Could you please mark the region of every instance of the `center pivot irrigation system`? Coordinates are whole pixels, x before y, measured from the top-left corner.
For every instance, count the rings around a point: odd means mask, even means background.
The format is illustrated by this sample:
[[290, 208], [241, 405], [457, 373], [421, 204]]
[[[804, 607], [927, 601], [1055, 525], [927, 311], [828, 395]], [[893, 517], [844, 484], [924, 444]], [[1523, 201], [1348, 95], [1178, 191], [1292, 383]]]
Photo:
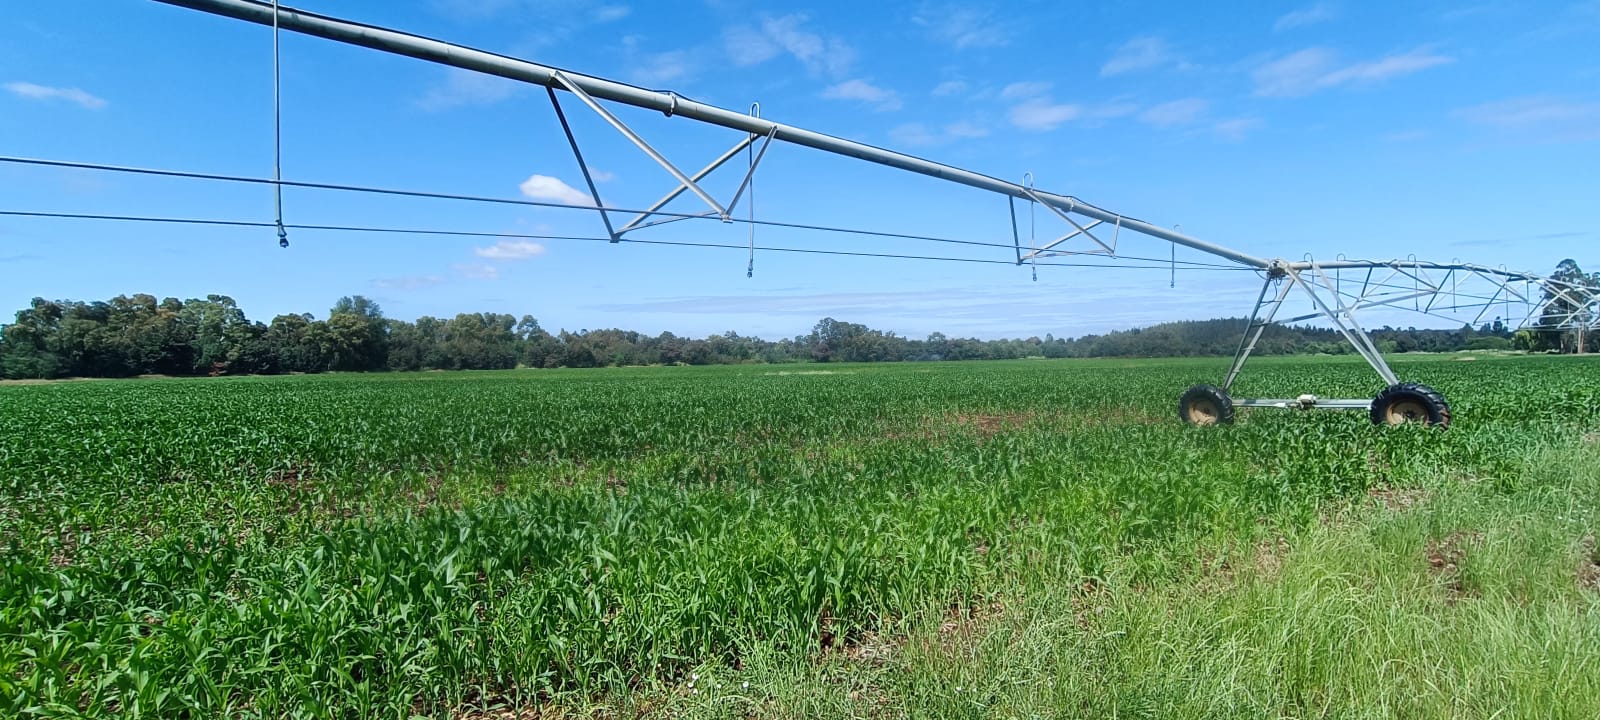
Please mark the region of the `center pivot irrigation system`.
[[[1251, 317], [1222, 385], [1195, 385], [1182, 395], [1178, 410], [1183, 421], [1199, 425], [1232, 423], [1235, 407], [1366, 409], [1375, 424], [1422, 423], [1446, 427], [1451, 413], [1443, 395], [1424, 385], [1400, 381], [1356, 316], [1369, 308], [1396, 308], [1479, 323], [1486, 317], [1517, 319], [1516, 327], [1582, 332], [1600, 328], [1600, 293], [1594, 288], [1528, 273], [1453, 261], [1331, 259], [1267, 259], [1215, 244], [1101, 208], [1076, 198], [1036, 189], [1029, 176], [1020, 184], [885, 149], [763, 119], [757, 112], [739, 113], [688, 99], [672, 92], [647, 89], [402, 32], [311, 13], [256, 0], [156, 0], [274, 28], [274, 91], [276, 100], [277, 30], [290, 31], [545, 87], [589, 191], [609, 242], [621, 242], [628, 233], [680, 220], [699, 219], [746, 222], [753, 229], [758, 224], [825, 230], [841, 229], [733, 218], [733, 212], [752, 186], [756, 171], [772, 142], [787, 143], [931, 177], [1008, 197], [1011, 209], [1012, 244], [966, 243], [1007, 248], [1003, 262], [1037, 266], [1047, 258], [1150, 260], [1117, 253], [1123, 231], [1189, 248], [1226, 260], [1230, 269], [1254, 270], [1263, 281]], [[1268, 325], [1326, 319], [1387, 384], [1373, 399], [1329, 399], [1307, 394], [1291, 399], [1232, 399], [1230, 391]], [[603, 204], [556, 92], [568, 92], [674, 177], [677, 187], [643, 211], [623, 210]], [[618, 103], [737, 131], [742, 135], [730, 149], [693, 174], [682, 171], [607, 108], [606, 103]], [[1022, 242], [1017, 222], [1016, 201], [1042, 207], [1062, 222], [1062, 234], [1047, 242]], [[700, 182], [743, 152], [749, 163], [737, 190], [726, 204], [719, 203]], [[1284, 318], [1278, 313], [1297, 290], [1310, 300], [1313, 313]], [[691, 214], [662, 210], [686, 192], [698, 198], [708, 210]], [[278, 186], [354, 189], [350, 187], [285, 182], [280, 176], [266, 182]], [[277, 225], [281, 243], [287, 246], [280, 205]], [[919, 236], [853, 231], [890, 237], [937, 240]], [[195, 174], [156, 171], [168, 175], [207, 177]], [[455, 196], [400, 192], [425, 197]]]

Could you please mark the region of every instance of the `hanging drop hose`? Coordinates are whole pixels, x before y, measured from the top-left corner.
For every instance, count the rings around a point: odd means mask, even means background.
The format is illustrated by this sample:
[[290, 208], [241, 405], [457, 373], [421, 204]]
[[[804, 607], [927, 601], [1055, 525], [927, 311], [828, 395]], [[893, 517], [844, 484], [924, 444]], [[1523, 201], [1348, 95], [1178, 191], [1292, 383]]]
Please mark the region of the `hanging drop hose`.
[[283, 218], [281, 158], [281, 95], [279, 39], [280, 35], [279, 20], [279, 0], [273, 0], [273, 91], [274, 157], [275, 222], [280, 248], [287, 248], [289, 244]]
[[[1030, 244], [1032, 260], [1030, 267], [1032, 275], [1032, 281], [1037, 282], [1037, 255], [1038, 251], [1036, 237], [1036, 226], [1035, 217], [1037, 201], [1030, 192], [1030, 206], [1029, 210], [1030, 226]], [[1033, 186], [1033, 177], [1031, 172], [1024, 174], [1024, 185], [1031, 190]]]
[[[755, 203], [756, 181], [753, 173], [755, 166], [755, 157], [754, 142], [746, 145], [747, 157], [749, 165], [748, 206], [748, 213], [750, 221], [748, 225], [749, 246], [747, 268], [747, 278], [753, 278], [753, 266], [755, 254], [755, 234], [756, 230], [755, 217]], [[754, 117], [760, 118], [760, 104], [752, 102], [750, 114]], [[750, 138], [755, 139], [753, 133]]]

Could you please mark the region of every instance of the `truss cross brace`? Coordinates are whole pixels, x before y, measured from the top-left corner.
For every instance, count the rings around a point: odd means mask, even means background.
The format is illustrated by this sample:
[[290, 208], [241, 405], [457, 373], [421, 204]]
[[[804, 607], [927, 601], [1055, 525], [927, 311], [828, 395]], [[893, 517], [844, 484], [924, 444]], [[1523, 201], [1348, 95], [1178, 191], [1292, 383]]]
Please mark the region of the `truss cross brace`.
[[[1025, 186], [1021, 186], [1022, 191], [1033, 200], [1044, 206], [1056, 215], [1071, 225], [1075, 230], [1031, 252], [1029, 256], [1036, 256], [1040, 253], [1080, 234], [1086, 236], [1102, 249], [1090, 252], [1095, 254], [1115, 255], [1115, 249], [1113, 245], [1108, 245], [1092, 234], [1089, 230], [1104, 221], [1097, 219], [1086, 227], [1081, 225], [1070, 216], [1074, 205], [1070, 205], [1065, 212], [1054, 203], [1046, 201], [1030, 188]], [[1117, 224], [1120, 229], [1120, 216]]]
[[[770, 127], [764, 135], [749, 133], [731, 148], [692, 176], [686, 175], [659, 152], [582, 88], [558, 70], [552, 73], [552, 85], [547, 87], [550, 98], [604, 222], [612, 242], [617, 242], [629, 231], [695, 217], [718, 217], [724, 222], [732, 222], [732, 212], [752, 182], [754, 174], [777, 132], [777, 126]], [[571, 92], [582, 102], [679, 181], [676, 188], [638, 214], [620, 229], [613, 229], [575, 139], [555, 94], [556, 85]], [[720, 204], [698, 183], [752, 144], [760, 136], [762, 142], [733, 196], [726, 206]], [[691, 216], [679, 216], [647, 223], [646, 219], [686, 191], [693, 193], [709, 206], [712, 211]]]

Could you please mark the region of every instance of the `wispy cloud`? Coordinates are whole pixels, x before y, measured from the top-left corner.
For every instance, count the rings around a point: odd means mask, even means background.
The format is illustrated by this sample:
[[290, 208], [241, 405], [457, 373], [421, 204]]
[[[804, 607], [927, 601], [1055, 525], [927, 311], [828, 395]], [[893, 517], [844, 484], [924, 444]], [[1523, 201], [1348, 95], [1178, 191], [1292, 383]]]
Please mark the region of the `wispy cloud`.
[[1138, 106], [1128, 102], [1112, 101], [1095, 104], [1057, 103], [1049, 92], [1052, 86], [1048, 82], [1026, 81], [1012, 83], [1001, 90], [1000, 97], [1005, 100], [1022, 100], [1010, 108], [1008, 118], [1013, 125], [1024, 130], [1037, 131], [1050, 131], [1069, 121], [1077, 121], [1091, 125], [1108, 120], [1132, 115], [1138, 112]]
[[1156, 105], [1147, 109], [1139, 115], [1139, 120], [1155, 127], [1168, 127], [1191, 124], [1203, 116], [1209, 108], [1209, 101], [1197, 98], [1186, 98]]
[[491, 246], [474, 248], [474, 254], [478, 257], [494, 260], [505, 261], [524, 260], [544, 254], [546, 250], [544, 246], [538, 243], [527, 240], [502, 240]]
[[946, 97], [958, 95], [964, 93], [969, 89], [969, 85], [965, 81], [954, 80], [941, 82], [932, 89], [931, 94], [936, 97]]
[[1459, 240], [1447, 244], [1452, 247], [1491, 246], [1503, 246], [1514, 243], [1525, 243], [1534, 242], [1553, 245], [1552, 241], [1562, 240], [1569, 241], [1590, 236], [1593, 232], [1571, 230], [1573, 231], [1560, 231], [1518, 236]]
[[596, 22], [603, 23], [613, 22], [625, 18], [631, 14], [631, 8], [624, 5], [609, 5], [596, 8], [593, 12], [593, 17]]
[[1600, 102], [1586, 101], [1539, 95], [1514, 98], [1457, 109], [1451, 114], [1468, 122], [1512, 134], [1543, 141], [1586, 141], [1600, 139]]
[[913, 18], [913, 22], [927, 29], [934, 38], [951, 45], [958, 50], [973, 48], [997, 47], [1007, 45], [1012, 31], [1007, 22], [997, 19], [992, 9], [967, 5], [945, 4], [924, 4], [921, 9]]
[[90, 110], [98, 110], [107, 106], [108, 101], [75, 87], [70, 88], [46, 86], [28, 82], [6, 82], [4, 89], [16, 96], [31, 100], [48, 101], [65, 101]]
[[1212, 124], [1211, 131], [1217, 137], [1223, 140], [1235, 142], [1241, 141], [1250, 133], [1262, 127], [1264, 123], [1261, 119], [1252, 117], [1243, 117], [1225, 120]]
[[567, 184], [558, 178], [535, 173], [519, 185], [520, 192], [530, 199], [555, 202], [569, 205], [593, 207], [594, 203], [590, 195]]
[[782, 16], [763, 18], [758, 26], [741, 25], [728, 28], [724, 33], [724, 46], [730, 58], [736, 65], [745, 66], [760, 64], [784, 54], [788, 54], [803, 64], [810, 72], [836, 77], [846, 74], [854, 62], [856, 55], [852, 47], [839, 38], [822, 36], [806, 28], [808, 17], [800, 13]]
[[902, 102], [894, 91], [882, 88], [862, 79], [853, 79], [828, 87], [822, 94], [824, 98], [830, 99], [859, 101], [873, 105], [876, 111], [893, 111], [902, 108]]
[[443, 80], [430, 87], [416, 103], [421, 109], [429, 111], [440, 111], [458, 107], [491, 105], [508, 99], [520, 90], [519, 84], [504, 78], [457, 68], [449, 68]]
[[1133, 38], [1122, 45], [1102, 67], [1100, 73], [1103, 78], [1128, 73], [1155, 69], [1174, 62], [1175, 58], [1170, 48], [1162, 38], [1150, 36]]
[[618, 4], [602, 4], [569, 0], [429, 0], [428, 4], [436, 11], [458, 22], [473, 22], [503, 20], [518, 17], [536, 17], [544, 27], [557, 26], [562, 34], [575, 26], [590, 23], [609, 23], [628, 17], [632, 10], [630, 6]]
[[1002, 99], [1012, 100], [1036, 97], [1048, 93], [1052, 87], [1052, 83], [1041, 81], [1022, 81], [1009, 84], [1002, 89], [1000, 95]]
[[454, 264], [453, 269], [460, 278], [471, 280], [484, 281], [495, 280], [500, 277], [500, 269], [494, 265], [483, 263]]
[[919, 123], [909, 123], [898, 126], [890, 131], [890, 137], [898, 144], [906, 146], [930, 146], [941, 145], [965, 139], [974, 139], [984, 137], [990, 134], [988, 129], [974, 123], [966, 122], [958, 122], [934, 128]]
[[1329, 2], [1319, 2], [1310, 6], [1290, 12], [1279, 17], [1274, 24], [1273, 29], [1275, 33], [1297, 28], [1326, 22], [1337, 18], [1337, 8]]
[[684, 50], [676, 50], [640, 56], [630, 63], [631, 68], [628, 72], [629, 79], [636, 84], [651, 86], [681, 80], [689, 76], [693, 67], [692, 53]]
[[1332, 50], [1318, 47], [1302, 50], [1266, 63], [1256, 68], [1252, 73], [1256, 95], [1272, 97], [1296, 97], [1343, 85], [1375, 83], [1453, 62], [1454, 58], [1423, 49], [1390, 55], [1374, 60], [1344, 64]]
[[1064, 123], [1079, 117], [1082, 113], [1082, 108], [1075, 104], [1057, 103], [1045, 98], [1036, 98], [1011, 107], [1009, 117], [1013, 125], [1026, 130], [1043, 131], [1052, 130]]

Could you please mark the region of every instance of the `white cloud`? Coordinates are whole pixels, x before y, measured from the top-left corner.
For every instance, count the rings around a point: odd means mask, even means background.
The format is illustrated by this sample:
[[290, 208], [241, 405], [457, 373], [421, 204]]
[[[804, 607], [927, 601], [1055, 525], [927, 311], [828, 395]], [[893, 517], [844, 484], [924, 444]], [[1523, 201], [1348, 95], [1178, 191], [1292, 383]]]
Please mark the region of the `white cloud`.
[[1246, 135], [1262, 126], [1262, 121], [1258, 118], [1245, 117], [1226, 120], [1218, 122], [1212, 125], [1211, 130], [1218, 137], [1225, 140], [1237, 142], [1243, 140]]
[[902, 104], [897, 94], [893, 91], [876, 86], [862, 79], [853, 79], [831, 86], [824, 90], [823, 97], [828, 99], [853, 100], [873, 104], [878, 111], [891, 111], [900, 109]]
[[459, 277], [471, 280], [495, 280], [499, 278], [500, 269], [494, 265], [479, 263], [457, 264], [453, 268]]
[[627, 6], [617, 5], [612, 5], [608, 6], [601, 6], [594, 11], [593, 16], [596, 22], [604, 23], [611, 22], [622, 19], [631, 14], [631, 8]]
[[1052, 86], [1050, 82], [1036, 81], [1013, 82], [1001, 90], [1001, 98], [1006, 100], [1034, 97], [1047, 93]]
[[519, 189], [524, 196], [536, 200], [556, 202], [569, 205], [593, 207], [594, 203], [590, 195], [575, 188], [554, 177], [535, 174], [519, 185]]
[[610, 182], [616, 179], [616, 175], [611, 172], [603, 170], [591, 168], [590, 171], [591, 178], [598, 183]]
[[1186, 98], [1156, 105], [1146, 110], [1138, 116], [1140, 121], [1156, 127], [1168, 127], [1193, 123], [1206, 113], [1209, 108], [1209, 101], [1197, 98]]
[[762, 19], [759, 27], [739, 26], [728, 28], [724, 34], [724, 44], [730, 58], [737, 66], [748, 66], [763, 63], [785, 52], [799, 61], [811, 72], [836, 77], [846, 74], [856, 58], [854, 49], [839, 38], [824, 37], [804, 28], [808, 17], [800, 13]]
[[523, 260], [542, 255], [545, 251], [545, 247], [538, 243], [527, 240], [502, 240], [491, 246], [474, 248], [474, 252], [476, 256], [493, 260]]
[[45, 86], [27, 82], [11, 82], [2, 86], [9, 92], [20, 97], [33, 100], [60, 100], [76, 104], [86, 109], [95, 110], [102, 109], [108, 104], [106, 100], [88, 93], [78, 88], [68, 88]]
[[1542, 140], [1567, 140], [1582, 141], [1600, 139], [1600, 102], [1572, 100], [1548, 96], [1525, 96], [1456, 109], [1451, 115], [1471, 123], [1495, 128], [1504, 132], [1519, 133]]
[[928, 146], [938, 144], [943, 140], [940, 136], [922, 123], [907, 123], [896, 127], [890, 130], [890, 137], [898, 144], [908, 146]]
[[489, 105], [500, 102], [510, 97], [521, 88], [515, 81], [491, 75], [457, 68], [450, 68], [444, 81], [429, 88], [416, 104], [421, 108], [430, 111], [440, 111], [457, 107]]
[[938, 129], [931, 128], [921, 123], [909, 123], [898, 126], [890, 131], [890, 136], [898, 145], [923, 147], [946, 144], [959, 140], [980, 138], [989, 135], [988, 129], [974, 123], [962, 121], [950, 124]]
[[1010, 32], [1006, 24], [994, 18], [991, 10], [965, 5], [948, 4], [939, 6], [925, 5], [913, 19], [915, 23], [927, 28], [934, 37], [953, 46], [958, 50], [971, 48], [998, 47], [1008, 44]]
[[775, 57], [781, 52], [779, 46], [759, 30], [746, 26], [736, 26], [727, 29], [724, 33], [724, 46], [731, 60], [738, 66], [748, 66], [762, 63]]
[[1139, 106], [1123, 101], [1111, 101], [1094, 105], [1084, 106], [1081, 118], [1087, 121], [1100, 121], [1125, 117], [1139, 112]]
[[632, 68], [629, 72], [630, 79], [635, 83], [647, 86], [658, 85], [682, 79], [690, 74], [692, 63], [691, 54], [686, 51], [681, 50], [658, 53], [644, 56], [631, 63]]
[[1052, 130], [1064, 123], [1079, 117], [1084, 113], [1080, 106], [1072, 104], [1058, 104], [1047, 98], [1037, 98], [1012, 107], [1009, 115], [1011, 122], [1018, 127], [1026, 130], [1043, 131]]
[[945, 97], [962, 94], [967, 91], [969, 87], [966, 82], [953, 80], [942, 82], [934, 87], [930, 94], [936, 97]]
[[1101, 68], [1100, 75], [1106, 77], [1132, 72], [1154, 69], [1172, 62], [1174, 58], [1170, 49], [1162, 38], [1146, 36], [1132, 39], [1119, 48]]
[[1001, 91], [1001, 98], [1023, 101], [1012, 106], [1009, 112], [1009, 119], [1014, 126], [1027, 130], [1038, 131], [1052, 130], [1069, 121], [1078, 121], [1087, 126], [1099, 125], [1104, 121], [1134, 114], [1139, 111], [1139, 106], [1120, 100], [1115, 100], [1092, 105], [1086, 105], [1056, 102], [1048, 93], [1051, 84], [1043, 82], [1020, 82], [1009, 85]]
[[1256, 68], [1252, 74], [1256, 87], [1255, 94], [1262, 96], [1287, 97], [1301, 96], [1325, 89], [1347, 84], [1373, 83], [1453, 62], [1453, 58], [1422, 49], [1387, 56], [1375, 60], [1342, 65], [1333, 51], [1325, 48], [1308, 48], [1266, 63]]
[[1409, 74], [1428, 68], [1453, 62], [1454, 58], [1420, 50], [1407, 53], [1387, 56], [1378, 60], [1354, 64], [1331, 73], [1322, 80], [1331, 86], [1350, 82], [1375, 82], [1398, 76]]
[[1293, 11], [1279, 17], [1273, 25], [1273, 31], [1280, 32], [1299, 27], [1312, 25], [1333, 20], [1337, 15], [1337, 10], [1332, 4], [1325, 2], [1319, 2], [1310, 6]]
[[962, 121], [950, 124], [945, 127], [945, 133], [952, 138], [975, 138], [984, 137], [990, 134], [988, 129], [974, 123]]

